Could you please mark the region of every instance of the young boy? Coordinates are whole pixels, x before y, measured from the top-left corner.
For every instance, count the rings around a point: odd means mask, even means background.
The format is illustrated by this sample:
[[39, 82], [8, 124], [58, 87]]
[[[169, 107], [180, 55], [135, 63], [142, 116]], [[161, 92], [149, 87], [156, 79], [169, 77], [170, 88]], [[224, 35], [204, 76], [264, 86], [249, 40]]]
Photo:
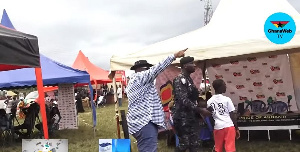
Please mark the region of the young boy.
[[207, 105], [207, 106], [210, 110], [215, 121], [214, 131], [215, 149], [216, 152], [222, 152], [224, 144], [225, 144], [225, 148], [226, 152], [234, 152], [236, 151], [235, 144], [235, 138], [239, 138], [240, 137], [240, 133], [238, 128], [236, 119], [233, 112], [234, 112], [235, 108], [232, 101], [229, 97], [224, 96], [221, 94], [226, 92], [226, 86], [225, 82], [221, 79], [216, 79], [218, 80], [213, 81], [213, 87], [215, 91], [215, 95], [214, 95], [208, 100]]

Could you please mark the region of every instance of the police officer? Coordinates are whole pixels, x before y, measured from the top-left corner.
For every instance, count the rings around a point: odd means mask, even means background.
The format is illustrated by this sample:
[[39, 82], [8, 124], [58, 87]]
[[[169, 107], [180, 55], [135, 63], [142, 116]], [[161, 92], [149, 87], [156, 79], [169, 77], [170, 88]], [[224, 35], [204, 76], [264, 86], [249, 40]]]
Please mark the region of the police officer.
[[191, 73], [195, 72], [196, 65], [194, 63], [194, 58], [187, 56], [188, 57], [183, 57], [180, 61], [181, 68], [182, 70], [180, 74], [174, 79], [173, 83], [174, 93], [173, 91], [174, 97], [174, 101], [175, 101], [173, 109], [172, 108], [173, 114], [174, 127], [179, 140], [179, 145], [175, 151], [178, 152], [185, 152], [187, 149], [191, 152], [196, 152], [200, 145], [199, 137], [200, 135], [200, 129], [199, 114], [206, 115], [210, 115], [210, 112], [204, 108], [200, 108], [197, 104], [197, 100], [199, 97], [199, 93], [190, 76]]

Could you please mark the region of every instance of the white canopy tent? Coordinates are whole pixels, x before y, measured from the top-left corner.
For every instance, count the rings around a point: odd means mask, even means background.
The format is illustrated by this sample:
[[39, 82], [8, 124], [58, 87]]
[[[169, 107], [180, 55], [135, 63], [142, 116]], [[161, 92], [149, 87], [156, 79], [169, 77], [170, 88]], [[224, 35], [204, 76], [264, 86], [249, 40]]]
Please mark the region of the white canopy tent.
[[[299, 110], [300, 108], [300, 79], [298, 79], [300, 72], [300, 14], [289, 4], [287, 0], [221, 0], [209, 24], [204, 27], [170, 39], [156, 43], [130, 54], [120, 56], [114, 55], [111, 59], [111, 71], [110, 78], [114, 77], [115, 71], [120, 70], [129, 70], [136, 60], [144, 59], [153, 64], [156, 64], [167, 56], [185, 48], [189, 48], [185, 55], [193, 56], [197, 61], [209, 61], [213, 59], [228, 58], [244, 58], [249, 55], [262, 56], [280, 54], [289, 54], [294, 87], [295, 97]], [[297, 27], [294, 38], [288, 43], [281, 45], [274, 44], [267, 39], [264, 32], [264, 26], [265, 22], [269, 16], [278, 12], [283, 12], [290, 15], [294, 20]], [[117, 124], [118, 122], [118, 104], [116, 104], [116, 109]], [[173, 63], [178, 63], [178, 59], [177, 61]]]
[[[287, 0], [221, 0], [209, 24], [201, 28], [176, 37], [159, 42], [148, 46], [143, 49], [127, 55], [120, 56], [114, 55], [111, 59], [111, 71], [122, 70], [128, 70], [137, 60], [144, 59], [153, 64], [156, 64], [167, 56], [179, 50], [189, 48], [185, 55], [193, 56], [198, 61], [208, 61], [215, 59], [244, 58], [249, 55], [262, 56], [281, 54], [289, 54], [295, 94], [295, 97], [298, 105], [298, 109], [300, 109], [300, 79], [297, 79], [300, 74], [300, 14], [291, 6]], [[282, 12], [290, 15], [294, 19], [296, 26], [296, 30], [294, 38], [289, 42], [282, 45], [275, 44], [269, 41], [265, 35], [264, 30], [264, 26], [265, 22], [269, 16], [278, 12]], [[177, 59], [174, 63], [178, 63]]]
[[[136, 60], [144, 59], [153, 64], [157, 63], [168, 55], [182, 49], [189, 48], [186, 54], [195, 57], [195, 60], [206, 60], [211, 59], [233, 57], [258, 53], [264, 55], [271, 52], [277, 54], [291, 53], [300, 51], [300, 14], [285, 0], [221, 0], [210, 22], [207, 26], [167, 40], [156, 43], [134, 53], [123, 56], [113, 56], [111, 59], [111, 71], [122, 70], [126, 70], [130, 68]], [[283, 12], [289, 14], [294, 19], [296, 26], [299, 25], [294, 37], [290, 42], [283, 45], [278, 45], [271, 42], [267, 39], [264, 33], [264, 26], [265, 22], [270, 15], [278, 12]]]

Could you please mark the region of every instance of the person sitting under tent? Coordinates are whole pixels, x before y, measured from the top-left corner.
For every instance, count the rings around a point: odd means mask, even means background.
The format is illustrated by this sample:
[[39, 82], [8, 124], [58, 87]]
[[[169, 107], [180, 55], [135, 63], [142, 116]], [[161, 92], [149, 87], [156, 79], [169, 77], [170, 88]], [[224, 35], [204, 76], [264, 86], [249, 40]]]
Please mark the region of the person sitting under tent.
[[[58, 105], [56, 101], [53, 101], [53, 106], [44, 105], [46, 106], [47, 123], [48, 127], [48, 131], [50, 134], [54, 132], [54, 130], [58, 130], [59, 128], [59, 123], [62, 117], [61, 118], [60, 112], [58, 108]], [[35, 125], [36, 128], [41, 132], [42, 132], [42, 122], [38, 123], [40, 124]]]
[[[26, 138], [30, 137], [31, 134], [34, 128], [35, 121], [38, 116], [39, 112], [39, 105], [35, 102], [34, 101], [26, 104], [24, 101], [21, 101], [18, 106], [19, 112], [20, 113], [24, 113], [25, 117], [23, 124], [19, 125], [14, 127], [15, 133], [21, 138], [25, 137]], [[22, 129], [26, 129], [28, 131], [25, 133], [20, 132], [21, 128]]]
[[53, 106], [50, 110], [50, 115], [49, 119], [50, 118], [48, 122], [48, 125], [52, 127], [52, 129], [58, 130], [59, 128], [59, 123], [62, 117], [61, 118], [60, 112], [58, 108], [58, 105], [56, 101], [54, 101], [53, 104]]
[[[2, 133], [2, 131], [3, 131], [9, 128], [11, 124], [10, 121], [9, 113], [8, 115], [4, 109], [0, 109], [0, 133]], [[1, 134], [0, 135], [1, 138]]]
[[98, 107], [101, 105], [105, 106], [106, 102], [106, 99], [104, 95], [100, 95], [98, 99], [97, 106]]

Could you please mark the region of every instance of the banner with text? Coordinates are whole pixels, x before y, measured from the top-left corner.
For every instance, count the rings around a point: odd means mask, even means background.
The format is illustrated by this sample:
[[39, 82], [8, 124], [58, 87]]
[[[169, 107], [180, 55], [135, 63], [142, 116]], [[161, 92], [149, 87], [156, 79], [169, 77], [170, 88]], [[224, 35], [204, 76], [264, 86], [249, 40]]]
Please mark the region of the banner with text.
[[211, 83], [216, 79], [223, 79], [227, 86], [227, 91], [225, 95], [231, 98], [235, 105], [236, 105], [247, 100], [251, 101], [258, 100], [262, 101], [267, 104], [268, 97], [272, 97], [273, 101], [281, 101], [288, 104], [288, 98], [287, 96], [291, 95], [292, 99], [290, 100], [291, 110], [296, 111], [297, 109], [294, 92], [292, 79], [290, 67], [288, 57], [287, 55], [273, 55], [266, 57], [250, 57], [242, 59], [236, 60], [230, 60], [220, 59], [211, 61], [208, 65], [208, 73]]
[[74, 85], [72, 84], [59, 84], [58, 87], [59, 87], [58, 92], [58, 108], [62, 117], [62, 118], [59, 124], [59, 129], [78, 129], [78, 118], [76, 112], [75, 98], [74, 91]]

